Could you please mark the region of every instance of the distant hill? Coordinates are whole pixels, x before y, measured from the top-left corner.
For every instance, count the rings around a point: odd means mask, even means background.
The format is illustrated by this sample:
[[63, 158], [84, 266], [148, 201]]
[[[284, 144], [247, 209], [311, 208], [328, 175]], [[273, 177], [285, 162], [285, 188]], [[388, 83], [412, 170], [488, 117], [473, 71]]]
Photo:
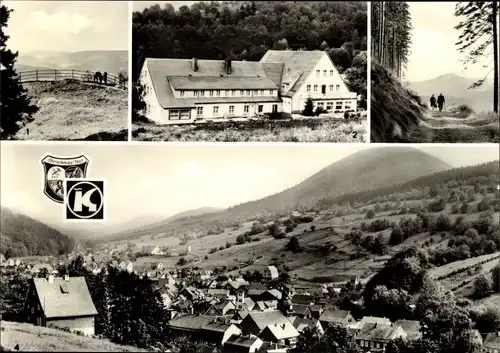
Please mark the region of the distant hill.
[[170, 217], [163, 222], [168, 223], [169, 223], [186, 218], [200, 216], [206, 214], [211, 214], [219, 212], [221, 212], [225, 209], [213, 207], [201, 207], [203, 208], [199, 208], [178, 213]]
[[51, 227], [44, 223], [20, 213], [15, 212], [10, 209], [5, 207], [1, 207], [1, 219], [0, 223], [1, 239], [1, 252], [7, 257], [42, 255], [40, 256], [63, 254], [71, 252], [75, 243], [72, 238]]
[[121, 71], [128, 71], [128, 51], [100, 51], [64, 52], [34, 51], [36, 52], [26, 52], [20, 53], [17, 62], [17, 71], [36, 69], [74, 69], [94, 71], [106, 71], [113, 74], [116, 74]]
[[396, 149], [385, 147], [367, 149], [353, 154], [330, 165], [294, 187], [262, 199], [244, 203], [230, 208], [223, 212], [193, 216], [187, 222], [184, 217], [170, 222], [161, 222], [133, 231], [125, 232], [120, 236], [130, 238], [146, 234], [152, 234], [164, 231], [170, 227], [187, 224], [201, 224], [221, 221], [228, 222], [262, 216], [272, 213], [290, 212], [297, 209], [310, 208], [327, 199], [331, 200], [342, 195], [357, 193], [374, 189], [384, 188], [406, 182], [419, 177], [443, 171], [452, 168], [449, 164], [415, 148], [401, 146]]
[[433, 93], [437, 97], [441, 92], [445, 97], [447, 105], [452, 105], [467, 104], [476, 111], [491, 111], [493, 107], [493, 87], [490, 81], [485, 82], [483, 86], [473, 89], [468, 89], [476, 80], [461, 77], [453, 74], [447, 74], [428, 80], [416, 82], [407, 82], [406, 86], [420, 95], [424, 100], [426, 104]]

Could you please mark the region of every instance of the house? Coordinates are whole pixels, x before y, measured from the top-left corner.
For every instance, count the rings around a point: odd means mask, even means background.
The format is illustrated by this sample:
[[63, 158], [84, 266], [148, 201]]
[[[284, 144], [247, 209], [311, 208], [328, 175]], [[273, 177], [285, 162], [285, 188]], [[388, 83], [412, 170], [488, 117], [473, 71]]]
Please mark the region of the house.
[[340, 325], [346, 327], [356, 323], [356, 321], [349, 311], [345, 310], [337, 310], [328, 308], [320, 315], [319, 320], [324, 328], [325, 327], [330, 324], [336, 325]]
[[288, 322], [277, 323], [266, 326], [259, 336], [263, 341], [277, 343], [283, 345], [289, 346], [290, 348], [294, 348], [297, 341], [298, 336], [300, 335], [294, 326], [290, 321], [286, 321]]
[[47, 278], [32, 278], [26, 302], [26, 306], [28, 315], [27, 322], [40, 326], [54, 326], [62, 328], [67, 328], [73, 331], [79, 331], [86, 335], [94, 335], [94, 326], [95, 318], [98, 314], [93, 302], [84, 277], [72, 277], [56, 278], [52, 275], [48, 275]]
[[407, 336], [406, 332], [399, 326], [375, 323], [365, 323], [355, 337], [356, 341], [361, 348], [367, 350], [376, 349], [385, 350], [386, 346], [388, 342], [398, 338], [403, 338], [404, 340]]
[[215, 342], [223, 346], [228, 339], [234, 335], [241, 335], [241, 331], [238, 327], [233, 324], [219, 321], [221, 320], [217, 320], [217, 319], [212, 322], [202, 326], [201, 330], [204, 337], [210, 337], [209, 341]]
[[258, 336], [267, 326], [277, 324], [289, 323], [290, 321], [280, 311], [276, 310], [271, 311], [255, 312], [249, 312], [242, 321], [239, 326], [244, 334], [253, 334]]
[[211, 305], [209, 309], [206, 311], [204, 315], [210, 315], [214, 316], [232, 314], [235, 312], [236, 307], [234, 303], [228, 300], [227, 300]]
[[328, 55], [325, 51], [283, 51], [269, 50], [259, 62], [224, 60], [146, 58], [140, 73], [139, 82], [144, 88], [145, 116], [154, 121], [164, 124], [192, 123], [197, 119], [225, 119], [233, 117], [255, 117], [274, 112], [293, 112], [302, 111], [308, 98], [312, 99], [315, 107], [322, 107], [327, 110], [338, 111], [356, 110], [356, 93], [350, 92]]
[[313, 102], [314, 108], [320, 107], [326, 110], [339, 112], [350, 111], [355, 111], [357, 108], [357, 96], [355, 92], [350, 92], [338, 71], [327, 53], [323, 51], [312, 51], [268, 50], [260, 62], [267, 64], [274, 64], [283, 63], [284, 67], [282, 72], [280, 88], [280, 92], [283, 102], [283, 111], [289, 113], [300, 112], [304, 109], [307, 99], [311, 98]]
[[209, 297], [213, 297], [221, 299], [227, 298], [229, 295], [229, 290], [225, 289], [215, 288], [209, 288], [207, 292], [207, 296]]
[[253, 335], [233, 335], [223, 345], [221, 353], [256, 353], [262, 346], [264, 342], [259, 338]]
[[46, 270], [46, 273], [49, 274], [53, 273], [54, 271], [53, 267], [49, 264], [45, 263], [40, 264], [38, 263], [36, 264], [34, 264], [30, 271], [34, 274], [37, 274], [44, 270]]
[[313, 305], [315, 301], [315, 300], [314, 296], [306, 294], [295, 294], [292, 298], [291, 300], [293, 304], [298, 304]]
[[373, 324], [390, 325], [392, 324], [390, 320], [387, 318], [376, 317], [368, 316], [364, 316], [359, 322], [355, 322], [349, 325], [349, 328], [355, 330], [361, 330], [365, 324]]
[[308, 319], [297, 317], [293, 318], [290, 318], [290, 320], [298, 332], [301, 333], [303, 332], [305, 328], [313, 329], [317, 329], [321, 336], [324, 332], [323, 326], [321, 324], [319, 320], [315, 319]]
[[394, 325], [402, 327], [405, 332], [406, 332], [407, 336], [406, 338], [409, 340], [416, 340], [422, 337], [422, 335], [420, 331], [420, 322], [415, 320], [405, 320], [401, 319], [394, 322]]
[[6, 262], [6, 258], [5, 258], [4, 254], [0, 254], [0, 264], [4, 264], [2, 263]]
[[143, 246], [142, 251], [144, 253], [152, 255], [163, 255], [163, 252], [159, 246], [149, 245], [145, 246]]
[[491, 332], [487, 334], [483, 342], [483, 347], [487, 353], [500, 353], [500, 331], [498, 332]]
[[278, 279], [279, 276], [277, 268], [274, 266], [270, 265], [265, 268], [263, 275], [264, 278], [267, 279], [271, 280]]

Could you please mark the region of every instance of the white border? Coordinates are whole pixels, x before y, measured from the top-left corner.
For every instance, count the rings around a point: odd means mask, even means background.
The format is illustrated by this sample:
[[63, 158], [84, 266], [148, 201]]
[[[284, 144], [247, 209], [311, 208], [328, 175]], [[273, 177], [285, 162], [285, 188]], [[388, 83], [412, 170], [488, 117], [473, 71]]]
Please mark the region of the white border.
[[132, 27], [133, 1], [128, 1], [128, 18], [129, 30], [128, 35], [129, 33], [128, 40], [128, 93], [128, 122], [127, 126], [128, 126], [127, 142], [132, 142], [132, 71], [132, 65], [133, 67], [132, 58]]
[[[81, 223], [83, 224], [88, 223], [106, 223], [108, 208], [107, 210], [106, 189], [107, 191], [106, 183], [106, 179], [102, 178], [94, 178], [70, 178], [64, 179], [64, 200], [62, 209], [63, 223]], [[72, 181], [83, 182], [103, 182], [103, 186], [102, 195], [103, 193], [102, 203], [103, 219], [92, 219], [88, 218], [80, 219], [66, 219], [67, 197], [68, 189], [67, 184], [68, 180]]]
[[367, 99], [367, 118], [366, 139], [367, 143], [371, 143], [370, 137], [371, 135], [371, 3], [369, 0], [367, 3], [367, 95], [366, 93]]

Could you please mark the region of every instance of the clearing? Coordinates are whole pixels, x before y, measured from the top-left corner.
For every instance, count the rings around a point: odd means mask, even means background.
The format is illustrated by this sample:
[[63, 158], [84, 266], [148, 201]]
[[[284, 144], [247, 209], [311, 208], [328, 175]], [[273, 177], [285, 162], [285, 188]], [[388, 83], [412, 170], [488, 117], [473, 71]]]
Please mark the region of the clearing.
[[361, 143], [367, 141], [366, 136], [367, 118], [354, 118], [346, 120], [342, 118], [315, 119], [271, 120], [258, 120], [211, 122], [183, 125], [160, 125], [148, 123], [134, 123], [133, 139], [141, 141], [197, 141], [220, 142], [344, 142]]
[[55, 329], [49, 328], [23, 323], [0, 321], [1, 331], [1, 345], [9, 350], [13, 350], [17, 343], [19, 346], [19, 351], [37, 351], [42, 352], [57, 351], [118, 352], [147, 352], [136, 347], [120, 345], [116, 344], [104, 339], [99, 339], [75, 334]]
[[39, 111], [33, 116], [34, 120], [25, 124], [14, 137], [19, 140], [127, 140], [128, 112], [128, 95], [127, 90], [68, 79], [54, 82], [36, 82], [23, 84], [32, 100], [39, 107]]

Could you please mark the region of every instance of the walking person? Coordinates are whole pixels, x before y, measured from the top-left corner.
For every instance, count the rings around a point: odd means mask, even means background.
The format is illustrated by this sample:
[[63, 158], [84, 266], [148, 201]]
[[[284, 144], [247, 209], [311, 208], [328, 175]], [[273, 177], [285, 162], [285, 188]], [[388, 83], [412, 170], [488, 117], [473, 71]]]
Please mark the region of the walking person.
[[432, 96], [430, 98], [430, 106], [433, 111], [435, 107], [436, 109], [436, 99], [433, 93]]
[[445, 99], [443, 95], [442, 94], [441, 92], [437, 99], [437, 102], [440, 113], [441, 112], [445, 103]]
[[107, 76], [108, 76], [107, 72], [104, 72], [103, 75], [104, 84], [107, 85]]

